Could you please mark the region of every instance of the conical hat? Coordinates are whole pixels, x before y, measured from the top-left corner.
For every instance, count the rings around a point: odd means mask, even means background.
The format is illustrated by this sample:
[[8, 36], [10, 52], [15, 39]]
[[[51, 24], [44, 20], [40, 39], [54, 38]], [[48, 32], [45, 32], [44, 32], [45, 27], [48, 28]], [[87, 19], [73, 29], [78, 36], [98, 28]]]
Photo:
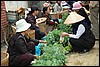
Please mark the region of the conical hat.
[[85, 18], [75, 12], [71, 12], [70, 14], [66, 19], [64, 23], [65, 24], [71, 24], [76, 23], [83, 20], [84, 18], [85, 20]]

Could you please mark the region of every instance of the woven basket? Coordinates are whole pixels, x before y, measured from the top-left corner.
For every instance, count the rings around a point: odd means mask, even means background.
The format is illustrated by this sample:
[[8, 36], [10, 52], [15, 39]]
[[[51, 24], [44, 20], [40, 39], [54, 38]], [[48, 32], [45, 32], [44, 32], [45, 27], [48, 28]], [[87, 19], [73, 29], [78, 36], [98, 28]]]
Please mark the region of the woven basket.
[[40, 23], [39, 25], [38, 23], [40, 31], [47, 33], [46, 28], [46, 23]]
[[1, 51], [1, 66], [8, 66], [9, 56], [9, 54], [7, 52]]
[[30, 38], [35, 39], [35, 30], [31, 30], [28, 34]]
[[52, 19], [57, 19], [57, 15], [58, 14], [54, 13], [49, 14], [51, 15]]

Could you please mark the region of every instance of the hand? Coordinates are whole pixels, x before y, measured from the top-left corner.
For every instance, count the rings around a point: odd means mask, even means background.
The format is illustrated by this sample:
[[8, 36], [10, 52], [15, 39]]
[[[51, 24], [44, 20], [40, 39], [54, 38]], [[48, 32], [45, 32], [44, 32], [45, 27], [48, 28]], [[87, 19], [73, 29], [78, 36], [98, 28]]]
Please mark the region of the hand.
[[46, 43], [48, 41], [44, 40], [39, 40], [40, 43]]
[[88, 17], [90, 14], [91, 13], [87, 13]]
[[59, 24], [56, 22], [55, 20], [55, 24]]
[[34, 59], [35, 57], [36, 59], [40, 57], [36, 55], [34, 55]]
[[65, 32], [64, 31], [61, 35], [62, 37], [67, 36], [69, 36], [69, 34]]
[[39, 27], [38, 23], [36, 23], [36, 26]]

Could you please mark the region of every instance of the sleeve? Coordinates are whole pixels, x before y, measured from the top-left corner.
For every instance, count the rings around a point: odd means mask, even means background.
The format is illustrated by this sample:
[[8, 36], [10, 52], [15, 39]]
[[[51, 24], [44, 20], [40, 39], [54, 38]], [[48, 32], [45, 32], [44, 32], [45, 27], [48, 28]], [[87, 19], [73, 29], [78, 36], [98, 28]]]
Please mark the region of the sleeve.
[[36, 23], [36, 22], [35, 18], [31, 16], [27, 16], [25, 20], [27, 20], [25, 21], [31, 24], [31, 28], [30, 26], [31, 29], [36, 29], [37, 28]]
[[53, 21], [51, 21], [51, 18], [49, 14], [47, 17], [46, 15], [47, 19], [46, 23], [50, 25], [54, 25], [56, 23]]
[[50, 20], [51, 21], [46, 22], [50, 25], [54, 25], [56, 23], [54, 22]]
[[71, 38], [75, 38], [78, 39], [85, 31], [85, 27], [81, 24], [80, 24], [77, 31], [76, 35], [72, 34], [69, 34], [70, 39]]
[[39, 44], [39, 40], [34, 39], [30, 39], [30, 42], [34, 42], [36, 46]]
[[26, 21], [29, 23], [34, 24], [36, 24], [36, 22], [35, 18], [29, 15], [29, 16], [26, 17]]
[[20, 38], [16, 40], [15, 45], [15, 46], [19, 53], [26, 54], [24, 53], [29, 53], [25, 44], [24, 40]]

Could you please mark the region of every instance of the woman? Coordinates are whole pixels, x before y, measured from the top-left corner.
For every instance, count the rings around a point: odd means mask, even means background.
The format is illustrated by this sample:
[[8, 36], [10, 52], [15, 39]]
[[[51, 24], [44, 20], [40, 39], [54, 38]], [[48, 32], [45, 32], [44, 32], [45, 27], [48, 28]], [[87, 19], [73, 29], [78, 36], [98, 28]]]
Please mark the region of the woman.
[[86, 18], [85, 19], [83, 22], [87, 24], [89, 29], [91, 28], [91, 23], [90, 19], [89, 19], [87, 14], [84, 9], [79, 2], [75, 2], [73, 5], [72, 11], [73, 10], [82, 16]]
[[56, 1], [56, 3], [53, 8], [55, 10], [53, 11], [57, 13], [57, 18], [60, 19], [62, 18], [62, 14], [66, 12], [68, 10], [64, 10], [63, 12], [63, 9], [61, 5], [61, 1]]
[[49, 30], [47, 30], [47, 32], [53, 30], [53, 28], [57, 23], [58, 25], [58, 20], [56, 19], [52, 20], [50, 13], [49, 15], [50, 11], [50, 7], [44, 7], [43, 10], [43, 15], [42, 16], [47, 18], [46, 23], [50, 28], [51, 26], [51, 29]]
[[30, 29], [29, 29], [31, 25], [31, 24], [28, 23], [23, 19], [20, 20], [16, 22], [16, 26], [17, 30], [16, 28], [16, 34], [10, 38], [9, 43], [8, 41], [9, 45], [7, 51], [9, 54], [9, 66], [29, 66], [32, 61], [36, 58], [37, 58], [39, 57], [35, 55], [35, 46], [39, 44], [39, 41], [37, 40], [30, 39], [28, 34], [30, 31]]
[[56, 3], [53, 8], [54, 10], [54, 12], [61, 12], [62, 11], [61, 2], [62, 1], [56, 1]]
[[67, 24], [73, 24], [73, 34], [69, 34], [65, 32], [63, 32], [61, 36], [64, 37], [64, 36], [68, 36], [70, 38], [69, 41], [73, 49], [73, 51], [78, 52], [87, 52], [94, 46], [95, 42], [95, 38], [92, 32], [84, 22], [83, 24], [83, 21], [85, 18], [75, 12], [71, 12], [69, 16], [67, 18], [64, 23]]
[[82, 1], [82, 6], [85, 7], [89, 12], [89, 5], [90, 1]]
[[39, 40], [45, 36], [45, 33], [40, 31], [38, 25], [36, 21], [38, 13], [40, 9], [35, 5], [34, 4], [31, 8], [31, 10], [28, 14], [25, 20], [32, 25], [31, 28], [31, 29], [35, 30], [35, 38]]

